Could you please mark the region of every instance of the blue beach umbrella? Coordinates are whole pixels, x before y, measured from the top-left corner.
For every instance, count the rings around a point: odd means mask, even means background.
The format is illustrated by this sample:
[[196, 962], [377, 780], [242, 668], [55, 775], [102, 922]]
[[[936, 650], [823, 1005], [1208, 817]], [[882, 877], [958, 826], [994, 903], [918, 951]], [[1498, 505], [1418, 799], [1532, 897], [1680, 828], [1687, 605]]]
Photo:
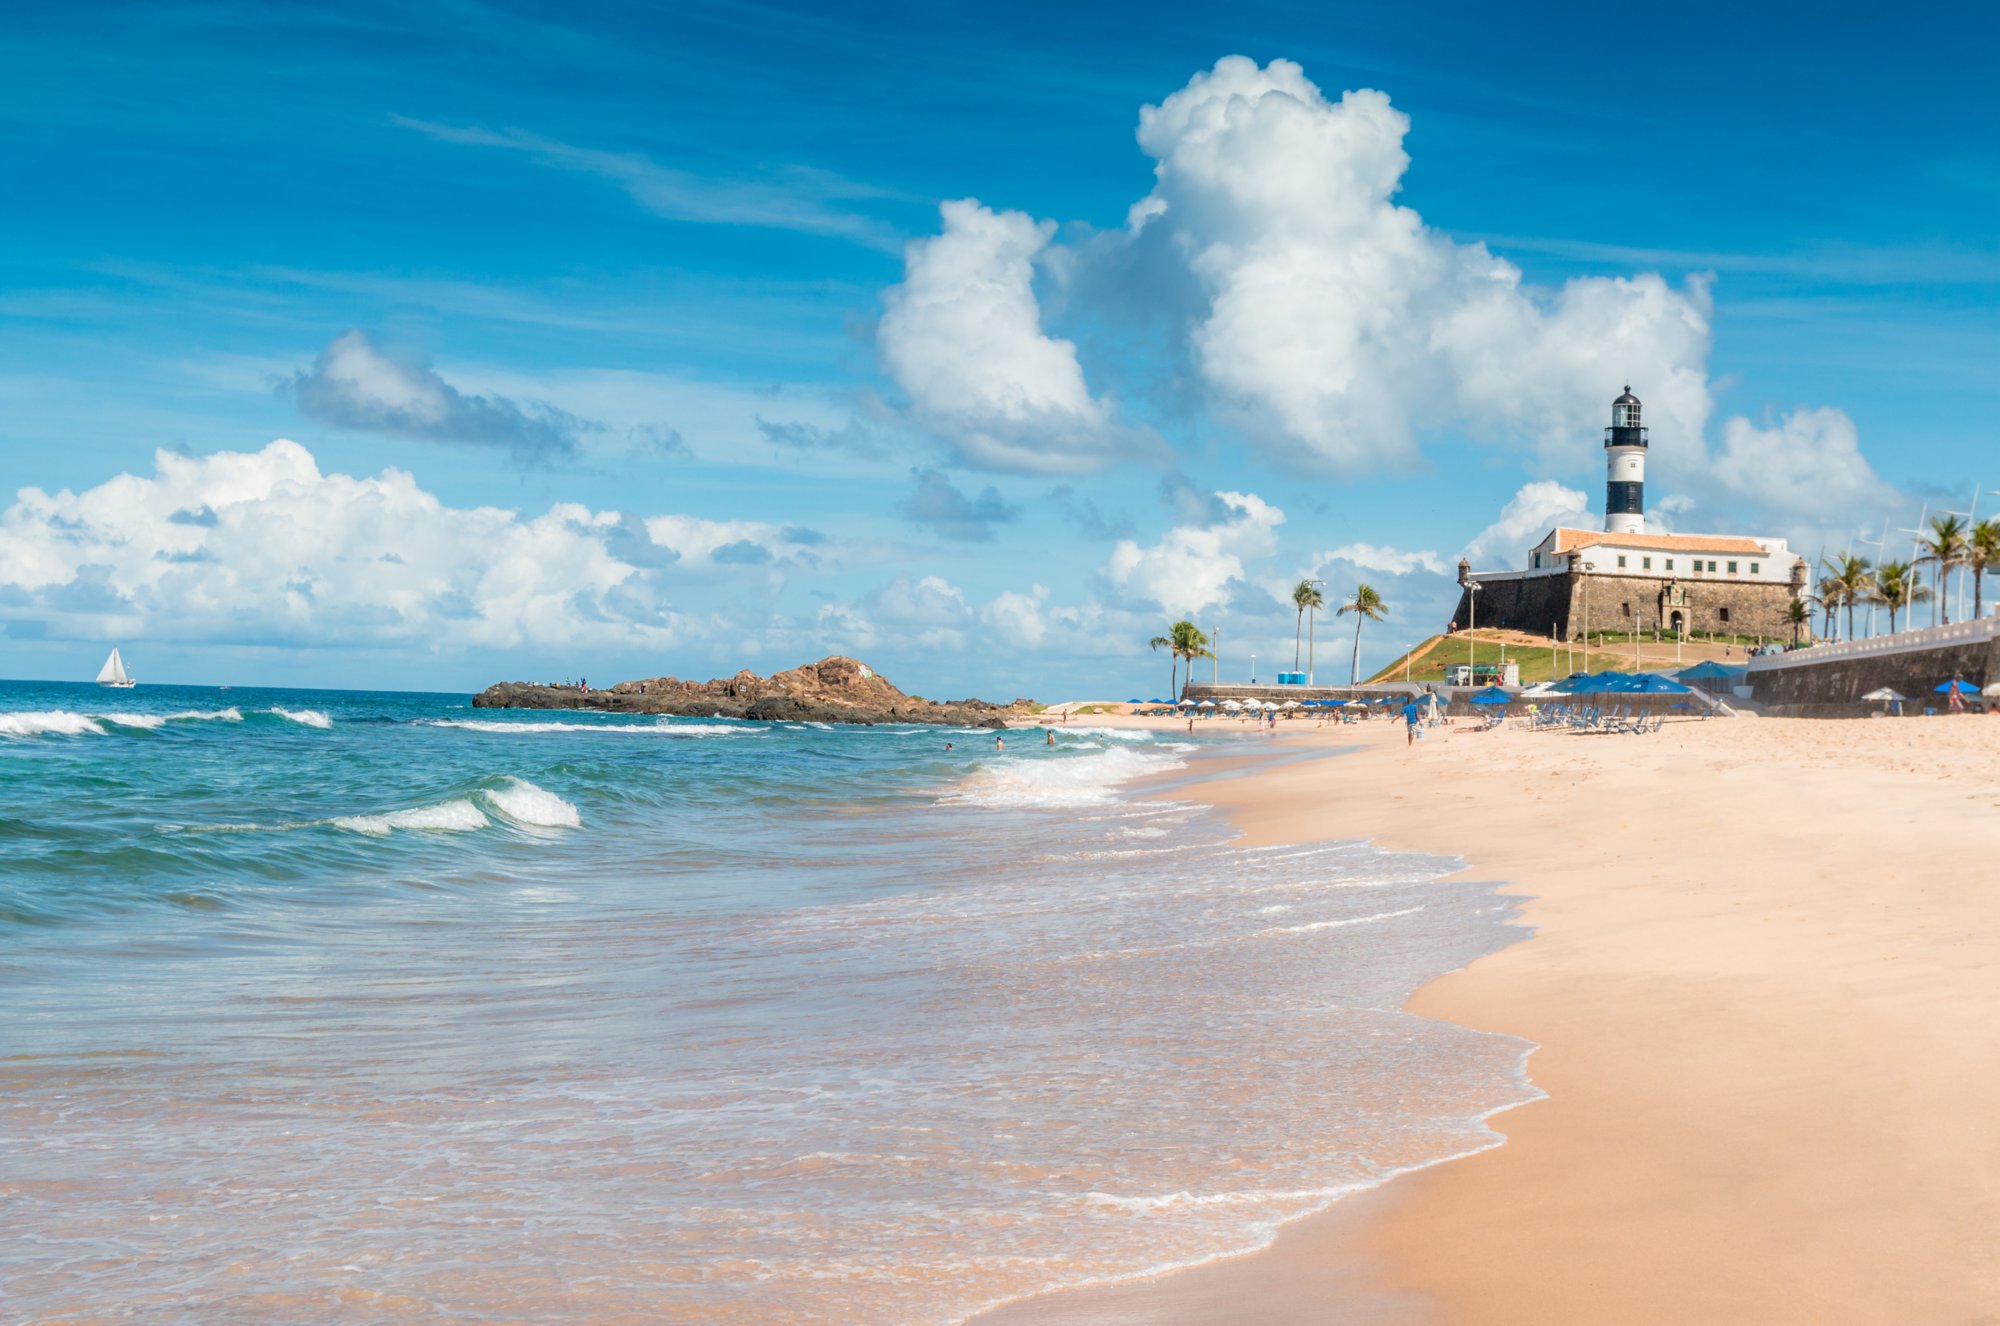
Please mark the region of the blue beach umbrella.
[[1691, 688], [1669, 678], [1654, 673], [1640, 673], [1621, 679], [1614, 689], [1616, 694], [1687, 694], [1691, 692]]
[[1959, 679], [1955, 678], [1935, 688], [1935, 693], [1942, 694], [1949, 694], [1955, 689], [1960, 696], [1976, 696], [1978, 692], [1977, 688], [1971, 686]]
[[1468, 702], [1478, 704], [1509, 704], [1516, 698], [1503, 688], [1496, 686], [1488, 686], [1467, 697]]
[[1563, 694], [1602, 694], [1613, 693], [1621, 689], [1623, 683], [1628, 680], [1626, 673], [1607, 671], [1594, 674], [1573, 674], [1551, 688]]

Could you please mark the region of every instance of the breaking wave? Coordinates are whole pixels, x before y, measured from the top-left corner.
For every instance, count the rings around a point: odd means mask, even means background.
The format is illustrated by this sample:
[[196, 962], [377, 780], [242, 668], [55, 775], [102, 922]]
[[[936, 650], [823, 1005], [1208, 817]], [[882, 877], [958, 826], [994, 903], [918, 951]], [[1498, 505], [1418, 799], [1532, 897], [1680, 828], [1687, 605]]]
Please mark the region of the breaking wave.
[[1121, 747], [1068, 758], [1027, 757], [1011, 761], [1004, 756], [986, 763], [939, 799], [943, 802], [1005, 809], [1028, 808], [1060, 808], [1105, 805], [1117, 800], [1117, 788], [1136, 779], [1185, 767], [1182, 759], [1166, 753], [1147, 753]]
[[517, 825], [533, 829], [574, 828], [581, 827], [581, 813], [574, 804], [526, 780], [510, 777], [502, 787], [481, 789], [470, 795], [424, 806], [370, 815], [340, 816], [326, 822], [337, 828], [383, 838], [397, 830], [464, 832], [489, 827], [488, 810]]
[[765, 731], [762, 727], [695, 723], [611, 724], [540, 721], [517, 722], [461, 719], [423, 720], [423, 725], [488, 733], [521, 734], [525, 733], [580, 732], [621, 735], [686, 737], [707, 737], [751, 734]]

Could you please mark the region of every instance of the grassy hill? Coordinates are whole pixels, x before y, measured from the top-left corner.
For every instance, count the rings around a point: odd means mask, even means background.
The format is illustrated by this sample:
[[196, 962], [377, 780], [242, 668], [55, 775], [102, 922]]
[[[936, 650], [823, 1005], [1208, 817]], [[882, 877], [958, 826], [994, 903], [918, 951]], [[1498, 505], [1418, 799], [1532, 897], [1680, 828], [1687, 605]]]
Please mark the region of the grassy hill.
[[[1565, 676], [1574, 671], [1635, 670], [1635, 645], [1631, 634], [1593, 633], [1587, 653], [1581, 641], [1551, 648], [1548, 639], [1512, 631], [1485, 629], [1430, 638], [1371, 677], [1370, 682], [1442, 682], [1449, 665], [1517, 663], [1523, 685]], [[1656, 640], [1648, 633], [1637, 642], [1637, 670], [1672, 671], [1709, 659], [1740, 666], [1745, 660], [1745, 648], [1761, 641], [1751, 637], [1722, 637], [1687, 641], [1677, 646], [1672, 639]]]

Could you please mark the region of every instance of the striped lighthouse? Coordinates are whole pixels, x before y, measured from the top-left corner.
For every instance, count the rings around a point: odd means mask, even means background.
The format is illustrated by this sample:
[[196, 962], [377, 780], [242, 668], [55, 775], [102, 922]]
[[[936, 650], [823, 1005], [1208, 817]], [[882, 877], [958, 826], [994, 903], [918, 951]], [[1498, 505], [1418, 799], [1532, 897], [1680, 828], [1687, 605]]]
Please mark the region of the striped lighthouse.
[[1605, 430], [1605, 445], [1607, 459], [1606, 532], [1618, 534], [1644, 533], [1644, 475], [1647, 446], [1647, 428], [1641, 426], [1641, 403], [1628, 384], [1613, 404], [1613, 424]]

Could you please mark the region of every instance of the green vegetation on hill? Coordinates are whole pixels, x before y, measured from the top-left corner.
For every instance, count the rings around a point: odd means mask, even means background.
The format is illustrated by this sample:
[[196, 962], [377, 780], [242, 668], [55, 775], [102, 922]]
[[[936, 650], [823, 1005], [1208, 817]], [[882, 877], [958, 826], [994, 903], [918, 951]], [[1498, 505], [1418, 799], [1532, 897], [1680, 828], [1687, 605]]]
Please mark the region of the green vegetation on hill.
[[[1444, 681], [1447, 667], [1469, 663], [1480, 665], [1518, 664], [1522, 684], [1529, 685], [1579, 672], [1630, 671], [1634, 665], [1633, 636], [1629, 633], [1592, 633], [1587, 657], [1582, 641], [1555, 647], [1489, 639], [1483, 631], [1476, 640], [1461, 634], [1433, 637], [1415, 648], [1407, 679], [1415, 683]], [[1641, 668], [1650, 671], [1672, 671], [1712, 657], [1741, 664], [1746, 647], [1770, 641], [1744, 636], [1691, 639], [1682, 646], [1678, 662], [1672, 639], [1655, 640], [1648, 632], [1639, 641]], [[1405, 681], [1405, 658], [1401, 655], [1368, 680], [1374, 684]], [[1732, 654], [1724, 654], [1724, 646], [1734, 646]]]

